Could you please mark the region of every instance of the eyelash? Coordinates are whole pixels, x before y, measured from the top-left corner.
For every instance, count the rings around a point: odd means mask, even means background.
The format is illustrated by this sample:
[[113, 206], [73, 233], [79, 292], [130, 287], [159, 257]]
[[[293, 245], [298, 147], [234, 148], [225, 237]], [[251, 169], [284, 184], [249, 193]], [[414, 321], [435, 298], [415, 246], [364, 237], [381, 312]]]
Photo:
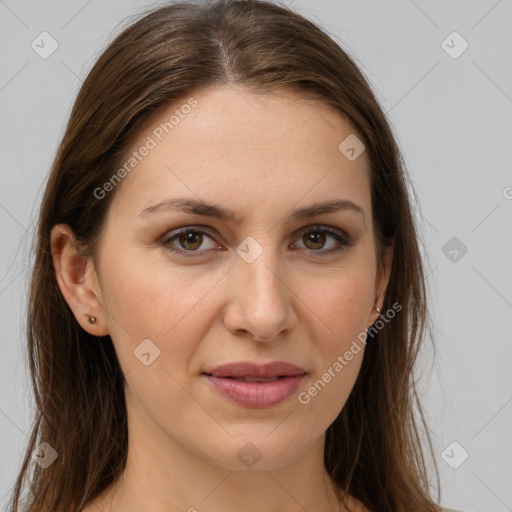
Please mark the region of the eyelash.
[[[341, 231], [335, 230], [320, 226], [310, 226], [301, 231], [297, 239], [300, 239], [309, 233], [323, 233], [331, 236], [342, 245], [325, 251], [321, 250], [308, 250], [316, 257], [320, 257], [329, 256], [342, 251], [349, 247], [355, 245], [355, 240]], [[200, 227], [189, 226], [166, 234], [159, 240], [166, 250], [177, 253], [186, 257], [200, 257], [200, 255], [194, 254], [208, 252], [199, 250], [193, 251], [187, 251], [183, 249], [177, 249], [167, 245], [174, 240], [188, 233], [200, 233], [212, 238], [211, 234], [206, 230]]]

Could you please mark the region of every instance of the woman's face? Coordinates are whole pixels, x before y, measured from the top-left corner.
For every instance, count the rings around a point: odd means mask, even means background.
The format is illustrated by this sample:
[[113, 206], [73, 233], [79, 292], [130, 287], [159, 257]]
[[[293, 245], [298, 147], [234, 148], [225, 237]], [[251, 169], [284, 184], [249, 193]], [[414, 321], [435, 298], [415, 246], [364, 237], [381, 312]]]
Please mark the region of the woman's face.
[[[130, 422], [161, 441], [161, 449], [172, 445], [227, 469], [243, 469], [257, 463], [259, 469], [274, 469], [291, 463], [324, 438], [324, 433], [341, 411], [356, 380], [364, 353], [361, 333], [377, 319], [389, 273], [389, 265], [380, 268], [376, 259], [367, 154], [354, 144], [356, 132], [342, 116], [324, 103], [309, 101], [290, 92], [264, 98], [231, 87], [204, 90], [162, 112], [148, 124], [125, 156], [138, 160], [119, 184], [102, 189], [114, 195], [93, 272], [99, 329], [111, 335], [126, 381], [126, 393]], [[214, 371], [222, 365], [239, 362], [260, 365], [281, 361], [300, 368], [270, 367], [267, 374], [248, 366], [238, 368], [246, 378], [229, 378], [235, 371]], [[258, 375], [274, 375], [274, 382], [242, 382]], [[338, 208], [310, 210], [313, 206], [338, 201]]]

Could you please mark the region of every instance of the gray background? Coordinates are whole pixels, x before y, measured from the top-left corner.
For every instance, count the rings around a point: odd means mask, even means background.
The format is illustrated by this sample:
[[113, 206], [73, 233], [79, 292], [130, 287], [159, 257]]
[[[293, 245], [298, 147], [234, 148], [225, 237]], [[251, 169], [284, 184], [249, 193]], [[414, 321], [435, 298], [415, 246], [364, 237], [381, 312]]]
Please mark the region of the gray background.
[[[428, 342], [422, 354], [422, 395], [432, 433], [441, 476], [443, 505], [475, 512], [512, 511], [512, 410], [511, 339], [512, 317], [512, 169], [512, 2], [508, 0], [453, 1], [295, 0], [289, 5], [325, 28], [356, 60], [372, 84], [396, 132], [420, 202], [417, 210], [428, 268], [435, 332], [436, 358]], [[0, 102], [2, 113], [0, 120], [1, 161], [0, 168], [0, 323], [1, 329], [0, 386], [0, 506], [4, 509], [29, 432], [32, 406], [22, 333], [31, 235], [43, 186], [81, 81], [123, 18], [153, 4], [141, 1], [57, 0], [50, 1], [0, 0]], [[49, 32], [60, 46], [51, 56], [44, 60], [30, 46], [43, 30]], [[457, 30], [470, 47], [455, 59], [464, 42], [448, 35]]]

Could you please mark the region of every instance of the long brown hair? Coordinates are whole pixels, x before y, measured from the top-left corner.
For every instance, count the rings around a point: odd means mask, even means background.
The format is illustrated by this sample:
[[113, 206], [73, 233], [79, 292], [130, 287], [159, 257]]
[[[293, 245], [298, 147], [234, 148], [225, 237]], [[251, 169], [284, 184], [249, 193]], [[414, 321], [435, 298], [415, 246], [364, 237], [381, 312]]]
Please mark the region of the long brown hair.
[[[413, 371], [418, 350], [429, 326], [425, 280], [404, 163], [390, 126], [365, 77], [353, 61], [321, 28], [284, 6], [258, 0], [224, 0], [198, 5], [184, 2], [160, 7], [141, 14], [108, 45], [86, 78], [77, 97], [48, 180], [39, 217], [35, 257], [28, 302], [27, 327], [29, 365], [37, 409], [30, 440], [13, 492], [11, 507], [14, 512], [77, 511], [116, 481], [125, 467], [128, 445], [127, 419], [123, 375], [110, 337], [94, 337], [81, 328], [58, 288], [51, 255], [50, 234], [53, 225], [66, 223], [93, 258], [114, 190], [99, 201], [93, 191], [108, 181], [133, 137], [157, 111], [213, 84], [235, 84], [258, 94], [270, 94], [282, 86], [334, 106], [362, 135], [371, 166], [371, 196], [377, 248], [394, 240], [394, 259], [384, 306], [388, 310], [394, 302], [401, 305], [401, 311], [368, 341], [360, 373], [346, 405], [327, 432], [324, 456], [326, 468], [336, 484], [374, 511], [434, 512], [440, 509], [430, 494], [427, 464], [422, 445], [426, 438], [432, 463], [432, 446], [417, 394]], [[44, 470], [32, 461], [32, 453], [44, 441], [59, 453], [55, 462]], [[31, 491], [23, 498], [26, 483]]]

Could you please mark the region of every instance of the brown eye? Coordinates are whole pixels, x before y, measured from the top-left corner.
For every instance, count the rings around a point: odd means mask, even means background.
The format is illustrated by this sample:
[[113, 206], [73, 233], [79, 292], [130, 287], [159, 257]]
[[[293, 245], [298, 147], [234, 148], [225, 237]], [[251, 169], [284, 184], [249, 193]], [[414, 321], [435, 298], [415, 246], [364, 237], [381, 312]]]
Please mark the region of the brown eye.
[[[314, 256], [328, 256], [341, 251], [345, 249], [349, 246], [355, 245], [355, 240], [341, 230], [336, 230], [323, 227], [310, 227], [302, 231], [298, 239], [304, 246], [298, 246]], [[200, 256], [204, 253], [216, 248], [222, 250], [222, 247], [216, 245], [211, 235], [202, 229], [198, 228], [187, 227], [182, 229], [171, 232], [162, 237], [160, 242], [166, 249], [180, 254], [186, 256]], [[210, 247], [207, 246], [208, 242], [210, 242]]]
[[322, 249], [326, 242], [326, 237], [325, 233], [321, 232], [310, 232], [302, 237], [304, 241], [308, 249], [316, 250]]
[[[347, 247], [355, 244], [355, 240], [346, 234], [344, 232], [323, 227], [311, 227], [304, 231], [303, 231], [299, 240], [301, 240], [305, 248], [316, 256], [330, 255], [339, 251], [343, 250]], [[329, 244], [329, 238], [334, 239], [335, 243], [331, 242], [329, 247], [325, 248], [325, 246]]]
[[202, 233], [196, 232], [189, 232], [184, 235], [180, 235], [177, 239], [182, 247], [186, 250], [191, 250], [193, 251], [197, 249], [201, 246], [203, 239]]
[[[210, 235], [201, 229], [195, 228], [186, 228], [178, 231], [174, 231], [166, 235], [161, 239], [161, 243], [166, 249], [183, 254], [187, 256], [195, 256], [194, 252], [199, 255], [216, 246]], [[209, 240], [210, 246], [203, 247]]]

